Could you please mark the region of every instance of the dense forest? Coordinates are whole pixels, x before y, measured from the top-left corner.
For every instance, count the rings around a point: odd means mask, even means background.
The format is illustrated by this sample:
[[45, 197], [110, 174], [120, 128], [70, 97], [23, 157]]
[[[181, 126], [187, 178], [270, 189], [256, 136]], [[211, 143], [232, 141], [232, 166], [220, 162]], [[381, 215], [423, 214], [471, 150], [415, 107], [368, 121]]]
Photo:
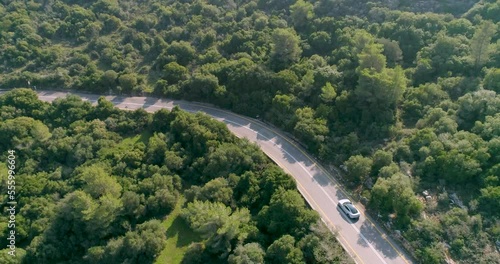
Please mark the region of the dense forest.
[[[181, 216], [188, 225], [204, 239], [190, 246], [182, 263], [263, 263], [350, 263], [350, 259], [332, 234], [319, 220], [318, 214], [307, 207], [292, 178], [271, 162], [256, 146], [231, 134], [225, 125], [203, 114], [189, 114], [176, 108], [171, 111], [163, 110], [150, 114], [141, 109], [133, 111], [118, 110], [102, 97], [95, 107], [73, 95], [58, 99], [51, 104], [39, 101], [35, 92], [28, 89], [16, 89], [1, 95], [0, 152], [15, 149], [17, 162], [16, 183], [18, 205], [16, 221], [17, 258], [13, 258], [2, 249], [0, 263], [152, 263], [165, 246], [166, 231], [160, 221], [171, 212], [181, 196], [186, 197]], [[1, 215], [1, 246], [6, 247], [8, 233], [7, 216]], [[2, 163], [2, 181], [6, 180], [5, 167]], [[7, 199], [2, 194], [2, 205]], [[136, 140], [124, 144], [135, 136]]]
[[[431, 1], [259, 0], [146, 0], [142, 1], [110, 0], [87, 1], [77, 0], [3, 1], [0, 10], [0, 81], [0, 88], [30, 87], [40, 89], [68, 89], [107, 94], [152, 94], [158, 96], [208, 102], [244, 115], [257, 117], [278, 127], [292, 135], [326, 165], [342, 166], [344, 182], [373, 215], [398, 234], [404, 243], [422, 263], [442, 263], [447, 259], [468, 263], [497, 263], [499, 258], [500, 238], [500, 6], [500, 0], [462, 1], [435, 0]], [[69, 107], [57, 103], [49, 109], [13, 107], [3, 98], [2, 121], [26, 115], [45, 123], [53, 137], [77, 137], [83, 129], [67, 120], [83, 117], [87, 108], [60, 113]], [[56, 147], [42, 149], [31, 156], [55, 159], [66, 167], [75, 167], [90, 159], [104, 159], [83, 149], [68, 160], [63, 160], [70, 151], [64, 142]], [[218, 172], [204, 172], [202, 160], [187, 166], [176, 148], [167, 154], [177, 157], [178, 166], [190, 167], [189, 173], [200, 177], [189, 197], [202, 197], [203, 185], [219, 174], [231, 186], [231, 178]], [[214, 205], [192, 204], [187, 211], [228, 206], [239, 216], [247, 206], [252, 217], [258, 209], [270, 201], [269, 194], [259, 202], [241, 200], [234, 189], [236, 207], [227, 201]], [[105, 128], [111, 131], [125, 129], [140, 133], [144, 126], [143, 113], [137, 111], [133, 118], [137, 127], [129, 128], [127, 118], [115, 118], [105, 122]], [[44, 178], [61, 177], [62, 181], [82, 177], [78, 182], [57, 185], [68, 193], [75, 188], [85, 189], [84, 171], [54, 173], [52, 169]], [[28, 174], [57, 161], [37, 163], [34, 157], [24, 167]], [[103, 149], [117, 140], [110, 136], [95, 139]], [[134, 155], [148, 150], [138, 146], [126, 159], [143, 165]], [[111, 249], [102, 244], [92, 256], [108, 256]], [[204, 155], [202, 144], [185, 150], [190, 155]], [[114, 165], [103, 161], [104, 170], [113, 176]], [[105, 112], [88, 119], [108, 117], [112, 110], [106, 108]], [[271, 235], [260, 245], [266, 247], [275, 236]], [[197, 218], [186, 217], [196, 230]], [[23, 118], [23, 123], [43, 125]], [[297, 240], [302, 239], [300, 233], [290, 234]], [[123, 181], [122, 186], [138, 184]], [[167, 127], [154, 130], [165, 133]], [[239, 250], [254, 249], [250, 245]]]

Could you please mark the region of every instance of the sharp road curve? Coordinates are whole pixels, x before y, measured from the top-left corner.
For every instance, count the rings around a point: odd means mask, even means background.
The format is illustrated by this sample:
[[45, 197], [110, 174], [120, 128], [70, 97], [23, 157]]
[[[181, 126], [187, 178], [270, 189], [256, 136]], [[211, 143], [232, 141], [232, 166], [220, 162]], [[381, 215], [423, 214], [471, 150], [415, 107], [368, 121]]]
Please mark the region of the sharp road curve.
[[[105, 96], [119, 108], [132, 110], [142, 108], [151, 113], [162, 108], [172, 109], [175, 105], [188, 112], [203, 112], [222, 122], [226, 123], [230, 131], [241, 138], [246, 138], [259, 145], [264, 152], [283, 169], [295, 178], [299, 190], [311, 207], [319, 213], [323, 221], [333, 230], [337, 231], [339, 241], [352, 257], [356, 263], [367, 264], [383, 263], [387, 264], [394, 263], [409, 264], [413, 261], [404, 254], [400, 247], [390, 239], [380, 227], [364, 214], [363, 209], [358, 207], [362, 214], [359, 220], [354, 222], [349, 219], [338, 209], [337, 204], [339, 200], [348, 197], [338, 184], [336, 180], [318, 164], [299, 146], [278, 131], [257, 120], [245, 117], [205, 104], [165, 99], [160, 99], [149, 97], [133, 97]], [[39, 98], [44, 101], [52, 101], [59, 97], [65, 97], [68, 93], [64, 92], [38, 91]], [[94, 104], [100, 95], [73, 93]]]

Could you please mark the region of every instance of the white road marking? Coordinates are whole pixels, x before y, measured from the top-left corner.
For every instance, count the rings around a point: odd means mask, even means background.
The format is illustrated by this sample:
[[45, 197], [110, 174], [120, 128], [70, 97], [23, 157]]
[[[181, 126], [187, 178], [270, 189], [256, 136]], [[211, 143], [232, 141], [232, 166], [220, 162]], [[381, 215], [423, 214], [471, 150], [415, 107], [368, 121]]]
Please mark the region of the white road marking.
[[[117, 102], [118, 98], [114, 98], [110, 100], [117, 106], [124, 105], [131, 105], [140, 106], [143, 108], [150, 107], [172, 109], [177, 105], [168, 106], [168, 102], [159, 102], [166, 105], [147, 104], [143, 103], [144, 104], [131, 102], [121, 101]], [[218, 116], [216, 117], [223, 120], [225, 122], [234, 124], [238, 126], [243, 127], [248, 130], [256, 133], [261, 136], [267, 140], [266, 142], [273, 142], [275, 146], [277, 145], [276, 140], [271, 139], [267, 137], [258, 131], [252, 129], [247, 126], [227, 119], [223, 117]], [[370, 242], [366, 238], [355, 225], [351, 223], [350, 225], [368, 245], [370, 248], [384, 264], [388, 264], [380, 255]], [[278, 148], [285, 153], [295, 161], [307, 174], [310, 178], [314, 180], [314, 176], [310, 173], [308, 169], [292, 155], [288, 151], [281, 147]], [[322, 191], [328, 198], [333, 204], [338, 203], [325, 191], [324, 186], [318, 185]], [[201, 109], [205, 108], [215, 110], [219, 109], [213, 109], [207, 106], [202, 106], [198, 105], [199, 110], [190, 110], [182, 109], [189, 112], [203, 112]], [[44, 98], [60, 98], [61, 96], [40, 95], [39, 97]], [[92, 102], [96, 104], [97, 100], [85, 98], [82, 98], [82, 100]], [[306, 200], [312, 207], [312, 203], [309, 202], [307, 198], [303, 195]], [[281, 138], [280, 134], [276, 136]], [[215, 116], [217, 115], [212, 114], [211, 116]]]

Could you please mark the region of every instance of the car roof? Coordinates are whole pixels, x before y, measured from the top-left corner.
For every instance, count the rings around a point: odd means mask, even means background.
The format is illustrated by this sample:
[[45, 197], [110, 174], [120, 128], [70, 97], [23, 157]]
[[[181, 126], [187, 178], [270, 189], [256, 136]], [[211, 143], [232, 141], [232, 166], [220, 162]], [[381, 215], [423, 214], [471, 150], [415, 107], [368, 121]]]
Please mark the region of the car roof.
[[345, 206], [349, 208], [352, 213], [358, 213], [358, 210], [354, 207], [355, 206], [351, 204], [353, 203], [346, 203], [346, 204]]

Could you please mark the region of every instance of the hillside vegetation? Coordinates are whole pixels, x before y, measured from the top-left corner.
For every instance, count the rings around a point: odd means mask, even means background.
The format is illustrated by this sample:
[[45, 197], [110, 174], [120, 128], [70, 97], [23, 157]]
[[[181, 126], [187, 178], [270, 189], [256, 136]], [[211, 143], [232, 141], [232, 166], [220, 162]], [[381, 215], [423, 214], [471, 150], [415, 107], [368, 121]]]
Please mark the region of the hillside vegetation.
[[[17, 89], [0, 96], [0, 153], [15, 149], [16, 167], [16, 257], [9, 256], [6, 249], [10, 228], [0, 226], [2, 251], [0, 263], [136, 263], [140, 264], [153, 263], [165, 248], [176, 249], [169, 241], [177, 231], [187, 236], [180, 238], [186, 245], [176, 253], [183, 263], [242, 263], [248, 259], [256, 263], [343, 263], [352, 263], [332, 233], [319, 220], [318, 214], [309, 208], [297, 190], [294, 180], [275, 165], [254, 145], [231, 134], [225, 125], [203, 114], [189, 114], [176, 108], [170, 111], [163, 109], [151, 115], [142, 109], [131, 111], [118, 110], [102, 97], [96, 107], [73, 95], [57, 99], [51, 104], [39, 101], [35, 92], [28, 89]], [[0, 223], [7, 223], [9, 215], [1, 214]], [[8, 201], [7, 196], [2, 195], [2, 205]], [[1, 181], [6, 181], [7, 173], [3, 173]], [[3, 185], [2, 192], [7, 194], [7, 186]], [[167, 216], [164, 226], [161, 221]]]
[[[290, 133], [324, 163], [345, 168], [344, 181], [370, 212], [398, 234], [405, 244], [422, 263], [442, 263], [448, 258], [465, 263], [496, 263], [500, 257], [497, 249], [500, 241], [500, 67], [500, 0], [462, 1], [419, 1], [269, 0], [91, 1], [47, 0], [43, 1], [4, 1], [0, 9], [1, 88], [35, 86], [39, 89], [73, 89], [105, 94], [144, 94], [208, 102], [244, 115], [261, 118]], [[1, 115], [15, 114], [15, 110], [4, 108]]]

